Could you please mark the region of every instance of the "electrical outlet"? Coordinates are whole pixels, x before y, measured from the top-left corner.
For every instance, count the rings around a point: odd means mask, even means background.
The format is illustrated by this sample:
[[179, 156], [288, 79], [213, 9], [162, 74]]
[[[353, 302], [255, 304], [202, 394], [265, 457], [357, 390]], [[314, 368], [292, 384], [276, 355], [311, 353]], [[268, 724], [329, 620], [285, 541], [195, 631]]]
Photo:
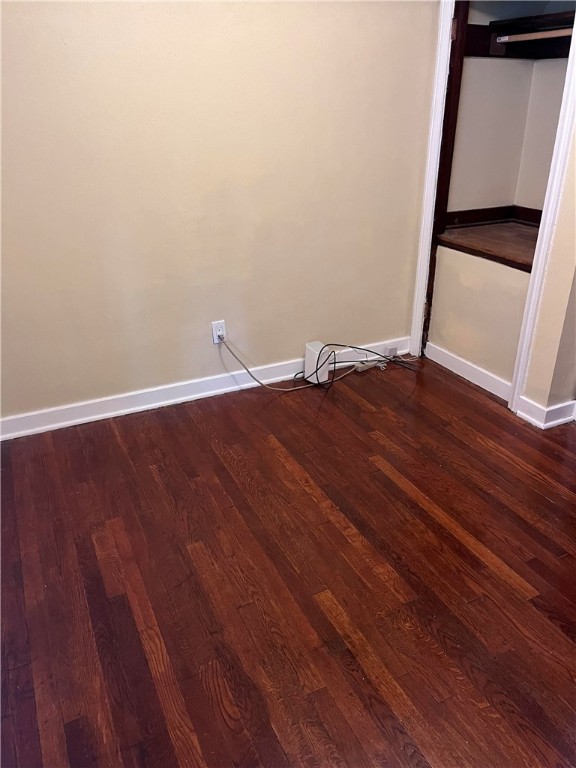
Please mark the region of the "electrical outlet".
[[212, 339], [214, 344], [218, 344], [225, 340], [226, 340], [226, 329], [224, 319], [219, 321], [214, 321], [211, 323], [212, 335]]
[[390, 346], [385, 349], [385, 355], [388, 357], [393, 357], [397, 356], [398, 350], [397, 346]]

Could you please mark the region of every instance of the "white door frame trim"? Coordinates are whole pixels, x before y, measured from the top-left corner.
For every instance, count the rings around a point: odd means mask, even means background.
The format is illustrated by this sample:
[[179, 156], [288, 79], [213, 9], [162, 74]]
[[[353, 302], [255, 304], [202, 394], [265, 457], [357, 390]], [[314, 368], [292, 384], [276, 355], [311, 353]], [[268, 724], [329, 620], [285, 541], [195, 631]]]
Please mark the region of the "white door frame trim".
[[515, 412], [519, 410], [526, 386], [532, 349], [532, 343], [542, 296], [551, 246], [558, 216], [562, 191], [567, 169], [572, 140], [576, 125], [576, 45], [571, 45], [568, 61], [562, 101], [552, 160], [531, 274], [518, 345], [509, 404], [509, 408]]
[[438, 25], [438, 36], [430, 120], [425, 178], [420, 227], [417, 264], [410, 343], [410, 352], [414, 355], [420, 355], [429, 267], [438, 172], [450, 58], [452, 22], [455, 4], [454, 0], [441, 0], [440, 5]]

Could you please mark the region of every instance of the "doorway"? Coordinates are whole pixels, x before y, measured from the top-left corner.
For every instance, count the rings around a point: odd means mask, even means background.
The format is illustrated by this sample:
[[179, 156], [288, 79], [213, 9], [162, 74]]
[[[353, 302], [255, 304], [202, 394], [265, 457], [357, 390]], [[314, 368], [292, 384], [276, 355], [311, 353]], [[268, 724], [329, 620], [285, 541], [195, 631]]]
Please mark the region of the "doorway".
[[[574, 68], [568, 57], [574, 20], [574, 3], [496, 2], [457, 2], [449, 9], [442, 3], [436, 83], [447, 87], [444, 113], [433, 115], [427, 184], [433, 175], [434, 195], [433, 215], [428, 199], [428, 233], [424, 215], [412, 339], [412, 352], [423, 350], [428, 356], [506, 400], [512, 408], [526, 373], [522, 350], [529, 343], [547, 255], [558, 205], [551, 180], [563, 177], [574, 116], [564, 84], [568, 67]], [[437, 177], [434, 166], [434, 118], [442, 133], [436, 137]], [[448, 58], [450, 71], [441, 72]]]

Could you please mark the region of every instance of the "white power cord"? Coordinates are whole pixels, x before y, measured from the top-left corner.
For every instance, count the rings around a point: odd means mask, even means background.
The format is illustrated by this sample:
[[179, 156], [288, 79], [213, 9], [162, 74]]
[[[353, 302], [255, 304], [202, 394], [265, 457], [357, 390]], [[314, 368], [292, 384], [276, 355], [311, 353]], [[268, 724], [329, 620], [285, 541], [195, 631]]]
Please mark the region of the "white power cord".
[[[219, 335], [220, 342], [225, 346], [228, 351], [244, 369], [253, 380], [261, 386], [271, 390], [283, 392], [292, 392], [303, 389], [318, 386], [318, 384], [312, 383], [291, 387], [279, 387], [267, 384], [263, 382], [254, 375], [240, 357], [236, 354], [222, 335]], [[330, 383], [340, 380], [352, 373], [358, 368], [355, 364], [352, 369], [337, 377], [330, 380]]]

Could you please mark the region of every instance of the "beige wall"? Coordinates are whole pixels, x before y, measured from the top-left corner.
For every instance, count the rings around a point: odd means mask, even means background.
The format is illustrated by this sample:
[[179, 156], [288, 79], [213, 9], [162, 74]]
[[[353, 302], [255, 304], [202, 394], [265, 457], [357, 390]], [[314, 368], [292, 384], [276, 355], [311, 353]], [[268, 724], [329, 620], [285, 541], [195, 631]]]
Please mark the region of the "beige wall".
[[572, 325], [570, 296], [576, 270], [576, 153], [574, 139], [563, 189], [558, 219], [554, 233], [532, 345], [526, 386], [524, 395], [543, 406], [553, 405], [568, 400], [576, 382], [576, 368], [572, 367], [574, 358], [568, 359], [563, 351], [567, 347], [576, 346], [576, 326]]
[[573, 280], [568, 303], [561, 337], [548, 400], [548, 405], [555, 405], [576, 399], [576, 275]]
[[465, 60], [448, 209], [457, 210], [515, 204], [539, 209], [543, 206], [561, 104], [568, 59], [532, 61], [470, 58]]
[[464, 64], [448, 209], [452, 211], [497, 206], [510, 205], [514, 203], [520, 165], [534, 62], [521, 60], [499, 60], [484, 58], [466, 58]]
[[209, 321], [224, 318], [231, 337], [256, 365], [302, 356], [304, 342], [315, 338], [363, 343], [409, 334], [435, 53], [438, 7], [436, 3], [49, 3], [5, 3], [3, 10], [3, 255], [3, 414], [8, 415], [224, 372], [218, 349], [211, 344]]
[[437, 262], [429, 341], [508, 381], [512, 378], [529, 279], [529, 274], [477, 257], [439, 246], [437, 253]]
[[514, 201], [517, 205], [542, 209], [549, 175], [566, 75], [567, 59], [548, 59], [534, 62], [532, 81], [528, 111], [516, 192]]

